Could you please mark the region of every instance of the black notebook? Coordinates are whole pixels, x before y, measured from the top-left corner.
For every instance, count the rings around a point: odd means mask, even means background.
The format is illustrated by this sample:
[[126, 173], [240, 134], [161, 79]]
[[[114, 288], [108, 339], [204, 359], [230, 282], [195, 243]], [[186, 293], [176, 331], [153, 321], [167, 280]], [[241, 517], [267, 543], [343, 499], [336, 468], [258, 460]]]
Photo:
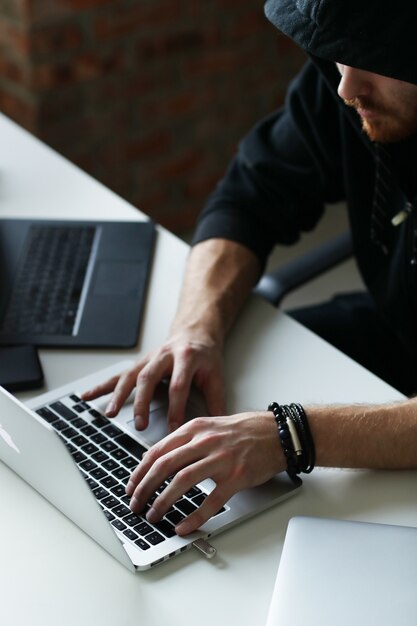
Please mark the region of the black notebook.
[[156, 227], [151, 221], [139, 222], [109, 222], [2, 219], [0, 223], [0, 345], [32, 344], [42, 346], [134, 347], [137, 342], [150, 268]]

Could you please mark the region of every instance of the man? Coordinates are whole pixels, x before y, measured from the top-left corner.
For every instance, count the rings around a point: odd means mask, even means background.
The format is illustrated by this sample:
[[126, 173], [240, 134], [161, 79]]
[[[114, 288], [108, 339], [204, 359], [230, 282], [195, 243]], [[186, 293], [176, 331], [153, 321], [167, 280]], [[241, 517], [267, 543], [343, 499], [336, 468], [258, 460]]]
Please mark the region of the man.
[[[408, 394], [417, 389], [417, 224], [413, 202], [417, 192], [417, 66], [413, 56], [417, 5], [410, 0], [349, 0], [267, 0], [266, 16], [305, 50], [311, 58], [290, 87], [284, 108], [259, 124], [244, 140], [226, 175], [210, 199], [199, 220], [189, 260], [180, 304], [168, 340], [162, 347], [142, 358], [133, 369], [85, 394], [88, 399], [114, 390], [106, 414], [114, 416], [136, 384], [135, 423], [139, 431], [147, 427], [149, 403], [158, 381], [170, 376], [169, 436], [152, 448], [132, 475], [127, 488], [133, 511], [141, 510], [154, 491], [168, 475], [176, 475], [147, 514], [151, 522], [160, 518], [177, 498], [202, 479], [211, 477], [217, 486], [201, 507], [176, 527], [179, 534], [186, 534], [199, 527], [239, 489], [261, 483], [287, 466], [272, 413], [261, 406], [262, 411], [225, 417], [222, 348], [229, 328], [262, 271], [269, 252], [276, 243], [290, 244], [319, 221], [325, 202], [347, 200], [356, 258], [370, 294], [343, 298], [318, 310], [297, 313], [297, 317]], [[411, 399], [394, 405], [304, 407], [315, 446], [317, 464], [325, 466], [386, 468], [417, 468], [417, 400]], [[200, 418], [181, 426], [191, 382], [203, 391], [211, 417]]]

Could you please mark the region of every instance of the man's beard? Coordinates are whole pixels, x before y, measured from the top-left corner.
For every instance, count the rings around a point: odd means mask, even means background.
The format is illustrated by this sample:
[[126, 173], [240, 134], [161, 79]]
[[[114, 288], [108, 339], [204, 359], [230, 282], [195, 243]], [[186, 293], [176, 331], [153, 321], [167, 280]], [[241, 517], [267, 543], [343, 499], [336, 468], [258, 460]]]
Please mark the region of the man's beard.
[[396, 109], [388, 108], [381, 106], [366, 98], [356, 98], [349, 100], [344, 100], [346, 105], [355, 108], [355, 110], [362, 109], [371, 112], [376, 115], [375, 119], [367, 119], [361, 117], [362, 129], [372, 141], [382, 143], [393, 143], [401, 141], [409, 137], [417, 132], [417, 102], [414, 107], [414, 114], [410, 120], [406, 118]]

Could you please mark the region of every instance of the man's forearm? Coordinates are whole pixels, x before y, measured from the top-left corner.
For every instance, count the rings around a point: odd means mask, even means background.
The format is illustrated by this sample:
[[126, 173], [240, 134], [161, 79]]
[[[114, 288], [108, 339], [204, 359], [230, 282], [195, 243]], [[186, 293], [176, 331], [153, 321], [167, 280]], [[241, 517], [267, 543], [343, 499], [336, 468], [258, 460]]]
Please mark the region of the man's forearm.
[[332, 467], [390, 469], [406, 469], [417, 468], [417, 400], [413, 399], [393, 404], [369, 406], [358, 405], [344, 406], [308, 407], [306, 410], [316, 449], [316, 459], [317, 465]]
[[258, 278], [260, 273], [260, 265], [255, 255], [248, 249], [240, 244], [224, 239], [210, 239], [195, 246], [192, 250], [188, 261], [178, 310], [172, 326], [173, 333], [180, 328], [197, 329], [203, 329], [218, 345], [222, 345], [226, 334]]

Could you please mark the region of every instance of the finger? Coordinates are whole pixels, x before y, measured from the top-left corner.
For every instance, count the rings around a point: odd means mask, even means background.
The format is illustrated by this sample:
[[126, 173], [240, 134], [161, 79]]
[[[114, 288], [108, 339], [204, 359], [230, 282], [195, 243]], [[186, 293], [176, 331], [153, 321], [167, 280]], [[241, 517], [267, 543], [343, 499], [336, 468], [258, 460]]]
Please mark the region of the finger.
[[133, 409], [134, 413], [135, 427], [138, 430], [143, 430], [148, 426], [149, 420], [149, 408], [157, 386], [161, 380], [171, 373], [173, 359], [172, 355], [168, 353], [164, 353], [145, 365], [138, 374], [136, 381], [136, 389]]
[[164, 438], [164, 439], [147, 451], [142, 460], [132, 473], [126, 486], [126, 493], [131, 496], [139, 483], [150, 470], [157, 460], [161, 457], [187, 444], [191, 438], [189, 432], [184, 429], [179, 429], [174, 433]]
[[176, 526], [176, 531], [178, 535], [183, 536], [187, 535], [201, 527], [205, 523], [213, 516], [217, 514], [227, 501], [231, 498], [235, 491], [231, 490], [224, 485], [222, 487], [218, 486], [212, 491], [199, 508]]
[[[139, 511], [143, 509], [153, 494], [157, 491], [162, 491], [160, 488], [168, 478], [176, 474], [173, 479], [171, 484], [166, 488], [167, 494], [162, 500], [162, 502], [168, 502], [166, 510], [186, 491], [197, 481], [202, 480], [203, 473], [208, 470], [202, 469], [201, 464], [210, 467], [210, 463], [205, 460], [201, 461], [196, 459], [196, 451], [193, 446], [188, 444], [161, 457], [157, 460], [135, 488], [132, 495], [130, 505], [133, 511]], [[175, 482], [174, 487], [170, 486]]]
[[90, 389], [81, 394], [81, 398], [85, 400], [92, 400], [97, 398], [103, 395], [105, 395], [113, 391], [119, 379], [119, 374], [102, 383]]
[[215, 464], [213, 460], [209, 459], [201, 459], [191, 464], [189, 464], [178, 472], [163, 490], [158, 490], [159, 494], [152, 504], [151, 508], [146, 515], [147, 519], [152, 523], [159, 521], [172, 506], [176, 502], [193, 487], [211, 475], [215, 469]]
[[105, 415], [108, 417], [112, 417], [116, 416], [135, 386], [138, 371], [141, 367], [141, 363], [138, 363], [135, 367], [122, 373], [119, 377], [109, 402], [105, 410]]

